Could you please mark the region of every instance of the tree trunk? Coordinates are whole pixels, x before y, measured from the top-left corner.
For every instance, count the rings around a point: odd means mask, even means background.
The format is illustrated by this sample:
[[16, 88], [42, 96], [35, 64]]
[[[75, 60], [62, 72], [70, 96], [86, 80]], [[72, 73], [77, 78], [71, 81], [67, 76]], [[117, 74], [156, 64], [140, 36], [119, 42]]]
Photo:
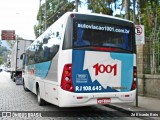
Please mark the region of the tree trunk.
[[78, 11], [78, 4], [79, 0], [76, 0], [76, 6], [75, 7], [77, 13]]
[[134, 24], [136, 24], [136, 20], [135, 11], [135, 4], [136, 0], [133, 0], [133, 20]]
[[125, 0], [125, 19], [130, 20], [130, 0]]

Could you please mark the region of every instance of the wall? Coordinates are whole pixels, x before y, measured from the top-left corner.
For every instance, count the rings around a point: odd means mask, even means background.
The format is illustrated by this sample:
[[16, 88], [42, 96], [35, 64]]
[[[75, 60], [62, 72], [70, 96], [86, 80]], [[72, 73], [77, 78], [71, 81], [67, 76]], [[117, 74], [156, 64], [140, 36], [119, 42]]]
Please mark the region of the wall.
[[150, 75], [145, 74], [143, 75], [138, 75], [138, 94], [140, 95], [154, 97], [160, 98], [160, 75]]

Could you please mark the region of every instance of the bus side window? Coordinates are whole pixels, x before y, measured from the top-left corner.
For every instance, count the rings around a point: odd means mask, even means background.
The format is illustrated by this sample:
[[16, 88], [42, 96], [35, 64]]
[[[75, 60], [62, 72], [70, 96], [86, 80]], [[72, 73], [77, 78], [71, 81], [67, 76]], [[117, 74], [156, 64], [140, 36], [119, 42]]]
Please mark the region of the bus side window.
[[43, 42], [43, 47], [42, 45], [44, 53], [43, 55], [44, 61], [48, 61], [52, 59], [57, 53], [58, 52], [61, 39], [61, 31], [62, 27], [58, 26], [57, 25], [57, 24], [54, 25], [56, 26], [52, 27], [57, 29], [51, 29], [50, 32], [51, 34], [48, 36], [46, 36], [50, 39], [47, 40], [47, 44], [44, 44]]

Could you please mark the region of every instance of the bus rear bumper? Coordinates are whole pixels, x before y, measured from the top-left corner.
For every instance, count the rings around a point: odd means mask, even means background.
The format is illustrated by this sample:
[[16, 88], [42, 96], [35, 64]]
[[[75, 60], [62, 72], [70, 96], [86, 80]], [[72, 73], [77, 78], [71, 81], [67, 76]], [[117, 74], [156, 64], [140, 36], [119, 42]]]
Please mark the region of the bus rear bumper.
[[136, 97], [136, 90], [135, 90], [128, 92], [120, 92], [104, 93], [74, 93], [62, 90], [63, 89], [58, 89], [60, 90], [59, 95], [59, 107], [72, 107], [83, 106], [87, 106], [99, 104], [106, 104], [117, 103], [121, 103], [134, 102]]

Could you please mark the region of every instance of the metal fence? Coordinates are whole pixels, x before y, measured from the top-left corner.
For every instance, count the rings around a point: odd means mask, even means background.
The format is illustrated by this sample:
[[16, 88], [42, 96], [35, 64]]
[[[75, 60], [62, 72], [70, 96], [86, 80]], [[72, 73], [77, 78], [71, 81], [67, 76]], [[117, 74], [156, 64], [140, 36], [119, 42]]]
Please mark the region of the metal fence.
[[145, 43], [146, 44], [142, 45], [137, 46], [137, 61], [138, 73], [141, 74], [160, 74], [160, 26], [159, 28], [155, 33], [153, 29], [151, 36], [150, 34], [150, 37], [146, 37], [145, 39]]

